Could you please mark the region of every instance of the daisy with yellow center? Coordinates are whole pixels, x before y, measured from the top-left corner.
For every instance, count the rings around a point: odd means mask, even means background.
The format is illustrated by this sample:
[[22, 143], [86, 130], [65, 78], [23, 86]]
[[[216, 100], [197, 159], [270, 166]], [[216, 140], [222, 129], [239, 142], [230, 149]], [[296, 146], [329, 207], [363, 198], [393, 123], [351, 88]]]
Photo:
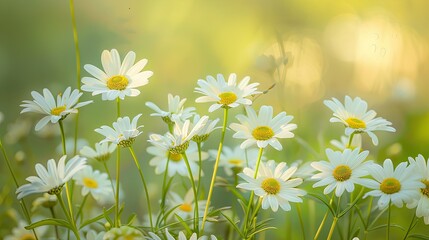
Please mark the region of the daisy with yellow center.
[[278, 138], [291, 138], [295, 136], [291, 131], [297, 128], [297, 125], [288, 123], [293, 119], [294, 116], [286, 115], [286, 112], [281, 112], [273, 118], [273, 108], [270, 106], [262, 106], [259, 111], [258, 116], [251, 106], [246, 108], [247, 116], [243, 115], [237, 115], [236, 117], [241, 124], [235, 123], [230, 124], [230, 128], [236, 132], [232, 137], [246, 140], [241, 144], [241, 148], [244, 149], [256, 144], [260, 148], [264, 148], [270, 145], [277, 150], [282, 150], [282, 146], [278, 140]]
[[218, 74], [215, 79], [213, 76], [207, 76], [206, 80], [199, 79], [197, 83], [199, 87], [195, 88], [195, 92], [203, 94], [204, 96], [197, 98], [196, 101], [198, 103], [209, 102], [215, 102], [209, 107], [209, 112], [212, 112], [220, 108], [232, 108], [236, 107], [240, 105], [251, 105], [252, 101], [246, 97], [261, 93], [256, 88], [260, 83], [255, 83], [249, 84], [250, 78], [248, 76], [243, 79], [237, 84], [237, 75], [233, 73], [228, 76], [228, 80], [227, 82], [222, 74]]
[[418, 174], [418, 170], [414, 164], [408, 165], [407, 162], [402, 162], [394, 169], [392, 161], [390, 159], [386, 159], [382, 166], [375, 164], [370, 167], [368, 171], [374, 179], [369, 181], [366, 185], [367, 188], [374, 189], [365, 194], [364, 198], [368, 196], [380, 197], [378, 201], [378, 207], [382, 209], [386, 208], [391, 203], [400, 208], [402, 207], [404, 202], [411, 205], [415, 200], [420, 199], [421, 189], [425, 188], [425, 184], [421, 180], [423, 175]]
[[254, 170], [249, 168], [244, 168], [243, 173], [237, 174], [247, 182], [241, 183], [237, 185], [237, 188], [241, 188], [247, 190], [254, 191], [254, 194], [262, 198], [262, 208], [265, 209], [271, 208], [272, 211], [276, 212], [279, 206], [285, 211], [291, 210], [290, 202], [302, 202], [301, 196], [303, 196], [307, 193], [305, 191], [297, 188], [303, 181], [301, 178], [291, 178], [298, 169], [295, 167], [287, 168], [286, 163], [282, 162], [277, 165], [273, 160], [266, 163], [261, 162], [256, 179], [254, 179]]
[[[258, 149], [254, 148], [249, 148], [245, 150], [241, 149], [239, 145], [234, 148], [231, 148], [227, 146], [224, 146], [221, 153], [219, 166], [223, 167], [225, 172], [229, 176], [233, 176], [234, 173], [238, 173], [242, 171], [246, 167], [254, 166], [256, 164], [256, 160], [258, 156]], [[209, 154], [213, 159], [216, 158], [217, 150], [209, 150]], [[263, 155], [261, 161], [266, 159]]]
[[35, 91], [32, 91], [31, 94], [34, 100], [30, 101], [25, 99], [20, 106], [24, 108], [20, 113], [30, 112], [34, 112], [43, 114], [48, 116], [43, 117], [35, 126], [35, 130], [38, 131], [45, 126], [48, 122], [55, 123], [66, 118], [70, 113], [76, 113], [79, 111], [76, 109], [89, 104], [93, 102], [91, 101], [79, 102], [79, 98], [81, 97], [83, 93], [76, 89], [72, 91], [69, 86], [63, 93], [58, 95], [56, 101], [52, 94], [47, 88], [43, 89], [43, 95]]
[[380, 117], [376, 117], [376, 111], [367, 109], [368, 105], [365, 101], [358, 97], [352, 99], [348, 96], [345, 96], [345, 104], [343, 105], [338, 99], [334, 98], [331, 100], [325, 100], [324, 104], [328, 107], [334, 112], [330, 122], [339, 122], [344, 124], [346, 128], [345, 131], [346, 136], [350, 136], [352, 134], [367, 133], [371, 138], [374, 145], [378, 145], [378, 140], [377, 136], [372, 132], [377, 131], [384, 131], [393, 132], [397, 131], [391, 126], [392, 123]]
[[[23, 220], [19, 220], [18, 222], [18, 226], [14, 227], [12, 230], [12, 234], [4, 237], [4, 240], [36, 240], [34, 233], [30, 230], [25, 229], [25, 227], [29, 225], [24, 221]], [[36, 233], [38, 238], [39, 239], [44, 238], [43, 237], [49, 229], [50, 228], [46, 225], [43, 226], [35, 228]], [[33, 222], [43, 220], [39, 217], [35, 219], [33, 219]]]
[[122, 63], [118, 52], [115, 48], [110, 51], [104, 50], [102, 53], [101, 59], [103, 70], [100, 69], [90, 64], [86, 64], [84, 67], [87, 72], [93, 76], [91, 77], [86, 77], [82, 78], [82, 91], [92, 92], [92, 96], [102, 94], [102, 100], [114, 100], [118, 98], [123, 99], [127, 96], [132, 96], [130, 97], [138, 96], [141, 92], [135, 88], [148, 84], [148, 79], [153, 75], [153, 71], [142, 71], [147, 63], [147, 59], [143, 59], [134, 64], [137, 55], [132, 51], [128, 52]]
[[93, 170], [91, 166], [87, 166], [76, 174], [73, 178], [76, 182], [76, 184], [82, 187], [81, 194], [85, 196], [90, 193], [95, 200], [100, 203], [107, 202], [107, 198], [113, 198], [113, 192], [112, 188], [111, 183], [106, 173], [102, 173], [98, 170]]
[[[149, 165], [155, 167], [155, 174], [161, 174], [165, 172], [167, 168], [167, 161], [168, 163], [168, 176], [172, 177], [176, 174], [183, 176], [189, 176], [188, 171], [184, 160], [181, 154], [174, 153], [170, 153], [168, 148], [163, 147], [159, 145], [154, 145], [147, 148], [147, 152], [154, 156], [149, 162]], [[189, 146], [186, 151], [186, 153], [193, 176], [198, 176], [198, 171], [199, 167], [197, 163], [198, 161], [198, 149], [196, 143], [190, 142]], [[201, 154], [202, 160], [206, 160], [208, 158], [208, 154], [202, 151]], [[168, 161], [168, 156], [170, 157], [170, 161]]]
[[[169, 199], [168, 203], [171, 209], [172, 208], [178, 207], [174, 210], [174, 214], [176, 214], [182, 218], [182, 219], [187, 220], [192, 219], [194, 216], [194, 209], [196, 205], [195, 206], [194, 199], [193, 190], [189, 189], [183, 198], [178, 194], [174, 192], [169, 192]], [[199, 216], [203, 215], [206, 202], [205, 200], [199, 200], [198, 202], [198, 206]]]
[[409, 157], [410, 164], [415, 166], [416, 174], [421, 176], [420, 180], [424, 185], [420, 190], [420, 197], [413, 200], [411, 203], [407, 204], [407, 208], [416, 208], [416, 217], [423, 217], [425, 224], [429, 225], [429, 159], [426, 161], [422, 155], [418, 155], [415, 159]]
[[134, 117], [132, 122], [128, 116], [124, 117], [119, 117], [116, 122], [113, 123], [113, 128], [109, 126], [104, 125], [99, 128], [95, 129], [96, 132], [100, 134], [106, 137], [99, 143], [110, 142], [114, 143], [123, 147], [129, 147], [133, 144], [136, 137], [143, 133], [139, 129], [143, 127], [143, 125], [137, 126], [137, 122], [139, 118], [140, 118], [142, 114], [138, 114], [138, 115]]
[[117, 144], [105, 142], [101, 143], [96, 143], [95, 145], [95, 149], [91, 148], [92, 147], [85, 146], [80, 150], [80, 154], [88, 158], [94, 159], [100, 162], [104, 162], [108, 160], [113, 152], [116, 150]]
[[331, 149], [326, 149], [326, 154], [329, 161], [320, 161], [311, 163], [312, 167], [320, 172], [311, 177], [311, 179], [320, 180], [313, 185], [314, 187], [326, 186], [323, 193], [326, 195], [330, 193], [335, 189], [335, 196], [340, 197], [345, 191], [349, 192], [353, 192], [355, 188], [355, 184], [363, 185], [365, 186], [370, 180], [363, 177], [369, 174], [368, 169], [373, 164], [372, 161], [364, 161], [370, 152], [366, 151], [360, 152], [360, 149], [357, 148], [353, 150], [347, 148], [343, 151], [334, 151]]

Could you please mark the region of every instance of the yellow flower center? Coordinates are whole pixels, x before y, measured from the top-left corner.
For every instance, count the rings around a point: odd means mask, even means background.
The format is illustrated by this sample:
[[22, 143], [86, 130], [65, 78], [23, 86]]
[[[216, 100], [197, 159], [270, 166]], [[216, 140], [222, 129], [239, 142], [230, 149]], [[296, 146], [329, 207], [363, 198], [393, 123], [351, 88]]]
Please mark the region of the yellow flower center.
[[219, 99], [220, 97], [219, 103], [224, 105], [228, 105], [234, 103], [237, 99], [237, 97], [235, 93], [231, 92], [224, 92], [218, 95]]
[[239, 159], [232, 159], [228, 160], [228, 162], [229, 163], [236, 166], [242, 166], [243, 161]]
[[35, 240], [35, 238], [33, 234], [31, 233], [27, 233], [23, 235], [18, 239], [21, 240]]
[[97, 181], [94, 180], [94, 179], [86, 177], [84, 177], [83, 180], [84, 187], [85, 185], [86, 187], [94, 189], [98, 187], [98, 185]]
[[279, 193], [281, 187], [279, 181], [274, 178], [267, 178], [262, 182], [261, 187], [266, 193], [274, 195], [278, 193]]
[[179, 208], [181, 210], [185, 212], [191, 212], [192, 210], [192, 206], [190, 204], [186, 203], [182, 204]]
[[170, 160], [174, 161], [175, 162], [180, 162], [182, 160], [182, 156], [181, 154], [171, 153], [170, 151]]
[[380, 189], [383, 193], [388, 194], [392, 194], [400, 191], [401, 187], [401, 185], [399, 181], [395, 178], [387, 178], [383, 180], [383, 181], [380, 185]]
[[252, 136], [257, 140], [266, 140], [270, 139], [274, 136], [274, 132], [273, 131], [270, 127], [266, 126], [260, 126], [256, 128], [252, 131]]
[[427, 197], [429, 198], [429, 181], [427, 178], [426, 180], [422, 180], [422, 181], [425, 185], [426, 187], [421, 189], [421, 193]]
[[333, 171], [333, 177], [338, 181], [344, 181], [348, 180], [351, 176], [352, 175], [352, 171], [350, 167], [346, 165], [338, 165]]
[[128, 86], [128, 82], [129, 83], [127, 78], [123, 76], [119, 75], [118, 75], [110, 78], [107, 82], [107, 87], [112, 90], [123, 90]]
[[51, 114], [54, 115], [59, 116], [62, 112], [66, 110], [66, 106], [65, 105], [63, 106], [56, 107], [51, 110]]
[[349, 127], [354, 128], [352, 129], [356, 129], [365, 128], [366, 127], [366, 123], [363, 121], [357, 118], [351, 117], [345, 120]]

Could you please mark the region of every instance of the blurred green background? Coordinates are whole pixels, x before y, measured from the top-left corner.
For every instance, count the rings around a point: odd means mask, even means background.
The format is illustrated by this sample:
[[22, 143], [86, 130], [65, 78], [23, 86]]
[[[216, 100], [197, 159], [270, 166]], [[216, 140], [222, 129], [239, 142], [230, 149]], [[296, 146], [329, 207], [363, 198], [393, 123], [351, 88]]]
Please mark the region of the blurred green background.
[[[267, 89], [275, 83], [275, 87], [256, 101], [255, 105], [273, 105], [277, 112], [284, 110], [295, 116], [294, 123], [298, 123], [297, 136], [311, 145], [321, 156], [315, 156], [297, 139], [285, 140], [286, 151], [279, 153], [270, 150], [269, 154], [280, 160], [302, 159], [309, 161], [319, 160], [332, 137], [337, 139], [343, 130], [342, 126], [329, 124], [330, 112], [323, 104], [323, 100], [333, 97], [343, 100], [345, 95], [360, 96], [381, 116], [392, 122], [397, 132], [380, 134], [380, 146], [374, 147], [364, 136], [364, 148], [371, 149], [371, 158], [382, 162], [387, 157], [399, 162], [420, 153], [429, 158], [429, 98], [427, 94], [429, 87], [429, 37], [428, 18], [429, 0], [396, 1], [310, 1], [269, 1], [263, 0], [231, 1], [162, 0], [152, 1], [133, 0], [115, 1], [92, 0], [75, 2], [76, 15], [82, 66], [88, 63], [101, 67], [100, 54], [105, 49], [117, 48], [123, 58], [129, 50], [136, 51], [137, 59], [146, 58], [150, 61], [145, 68], [154, 72], [149, 84], [140, 89], [142, 94], [135, 98], [127, 98], [123, 105], [123, 115], [145, 114], [140, 122], [145, 125], [145, 134], [136, 141], [137, 151], [144, 158], [150, 158], [145, 153], [147, 134], [153, 132], [162, 133], [167, 129], [148, 115], [151, 111], [143, 105], [148, 100], [165, 107], [168, 93], [188, 98], [187, 106], [194, 105], [196, 81], [209, 75], [237, 73], [239, 77], [251, 76], [253, 82], [261, 82], [260, 89]], [[54, 92], [61, 92], [68, 86], [76, 87], [75, 53], [68, 0], [1, 0], [0, 5], [0, 111], [6, 115], [0, 126], [0, 132], [3, 136], [19, 116], [21, 100], [31, 100], [31, 90], [41, 92], [45, 87]], [[102, 125], [110, 125], [117, 115], [113, 102], [102, 102], [99, 96], [93, 98], [86, 92], [82, 100], [94, 99], [95, 103], [81, 109], [79, 133], [92, 145], [102, 138], [92, 130]], [[23, 149], [35, 159], [43, 162], [52, 157], [51, 150], [59, 144], [59, 136], [43, 141], [31, 130], [27, 140], [9, 146], [11, 156]], [[9, 182], [10, 178], [2, 162], [1, 182]], [[208, 105], [197, 105], [200, 114], [207, 114]], [[273, 71], [275, 62], [280, 64], [280, 75]], [[68, 135], [72, 135], [73, 122], [69, 121]], [[33, 171], [33, 164], [18, 163], [27, 166]], [[227, 141], [236, 143], [229, 134]], [[81, 76], [88, 76], [84, 69]], [[211, 115], [221, 117], [220, 112]], [[154, 169], [147, 168], [148, 175]]]

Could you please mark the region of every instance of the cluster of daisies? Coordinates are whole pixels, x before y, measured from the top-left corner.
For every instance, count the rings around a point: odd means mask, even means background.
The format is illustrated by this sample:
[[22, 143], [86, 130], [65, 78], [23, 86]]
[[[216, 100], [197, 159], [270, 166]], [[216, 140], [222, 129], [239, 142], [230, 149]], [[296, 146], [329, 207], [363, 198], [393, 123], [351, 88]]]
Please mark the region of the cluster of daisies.
[[[45, 165], [37, 163], [35, 167], [37, 175], [26, 178], [29, 183], [19, 186], [16, 191], [19, 201], [32, 194], [44, 194], [32, 203], [50, 209], [53, 213], [59, 203], [65, 217], [30, 222], [30, 229], [44, 225], [51, 225], [51, 231], [12, 231], [32, 237], [39, 233], [39, 239], [137, 239], [221, 239], [239, 238], [249, 239], [262, 230], [258, 228], [258, 212], [263, 209], [291, 211], [294, 203], [301, 203], [307, 192], [302, 188], [303, 181], [315, 181], [313, 189], [324, 186], [323, 194], [328, 195], [333, 192], [338, 199], [346, 192], [353, 193], [357, 184], [369, 189], [363, 197], [372, 196], [378, 198], [378, 208], [384, 209], [392, 204], [398, 207], [416, 208], [416, 217], [424, 217], [425, 224], [429, 224], [429, 163], [420, 155], [394, 166], [390, 159], [386, 159], [382, 166], [368, 159], [369, 151], [362, 149], [362, 135], [367, 133], [375, 146], [379, 142], [375, 132], [380, 131], [395, 132], [390, 122], [376, 115], [375, 111], [367, 109], [367, 103], [358, 97], [352, 99], [346, 95], [344, 104], [334, 98], [324, 102], [334, 113], [331, 122], [341, 122], [346, 128], [340, 140], [331, 143], [340, 150], [326, 149], [327, 160], [305, 164], [294, 164], [268, 159], [265, 153], [271, 149], [284, 152], [283, 139], [292, 138], [297, 125], [292, 123], [293, 117], [285, 112], [275, 114], [273, 107], [264, 105], [257, 109], [252, 107], [252, 99], [263, 92], [257, 90], [259, 83], [250, 83], [250, 76], [239, 80], [236, 74], [211, 76], [198, 80], [195, 92], [202, 95], [196, 99], [196, 103], [210, 103], [208, 113], [223, 110], [223, 122], [217, 118], [199, 115], [194, 107], [185, 107], [186, 99], [169, 94], [167, 100], [169, 106], [165, 109], [152, 102], [146, 102], [146, 106], [154, 111], [149, 115], [165, 122], [166, 132], [161, 134], [153, 133], [148, 136], [146, 152], [152, 156], [148, 163], [158, 175], [162, 175], [162, 181], [156, 185], [161, 191], [160, 199], [156, 199], [156, 208], [152, 208], [144, 173], [133, 149], [133, 143], [143, 132], [143, 126], [138, 123], [143, 114], [121, 117], [119, 105], [128, 97], [137, 97], [141, 93], [137, 88], [146, 85], [153, 73], [144, 69], [147, 59], [136, 61], [135, 52], [129, 52], [122, 61], [117, 50], [103, 51], [101, 57], [102, 69], [88, 63], [84, 68], [92, 76], [82, 78], [82, 90], [97, 95], [101, 94], [102, 100], [115, 101], [118, 107], [118, 117], [113, 123], [101, 126], [94, 131], [102, 136], [94, 148], [86, 146], [79, 150], [79, 155], [67, 156], [63, 122], [67, 117], [93, 101], [79, 102], [82, 92], [68, 88], [56, 97], [47, 89], [43, 89], [43, 95], [35, 91], [31, 93], [33, 101], [23, 101], [21, 113], [34, 112], [45, 115], [35, 126], [36, 132], [51, 124], [58, 124], [61, 131], [63, 155], [58, 160], [50, 159]], [[123, 208], [127, 208], [127, 200], [120, 185], [121, 157], [120, 150], [127, 147], [132, 155], [123, 157], [133, 157], [144, 188], [134, 193], [145, 192], [146, 198], [141, 207], [148, 214], [132, 216], [127, 223], [121, 215]], [[224, 209], [211, 203], [214, 187], [222, 186], [216, 172], [221, 166], [224, 171], [228, 187], [240, 200], [243, 212], [239, 213], [236, 207]], [[217, 231], [217, 224], [226, 224], [236, 232], [226, 237]], [[225, 135], [242, 141], [236, 146], [224, 146]], [[100, 207], [89, 213], [84, 211], [86, 202], [92, 201]], [[220, 142], [217, 149], [205, 149], [205, 143], [208, 139]], [[108, 162], [117, 151], [115, 169], [109, 169]], [[234, 119], [228, 116], [237, 112], [236, 108], [245, 108], [244, 114], [236, 114]], [[203, 172], [203, 162], [211, 161], [209, 171]], [[206, 187], [203, 178], [211, 179], [210, 185]], [[76, 196], [79, 189], [81, 197]], [[213, 131], [220, 133], [212, 136]]]

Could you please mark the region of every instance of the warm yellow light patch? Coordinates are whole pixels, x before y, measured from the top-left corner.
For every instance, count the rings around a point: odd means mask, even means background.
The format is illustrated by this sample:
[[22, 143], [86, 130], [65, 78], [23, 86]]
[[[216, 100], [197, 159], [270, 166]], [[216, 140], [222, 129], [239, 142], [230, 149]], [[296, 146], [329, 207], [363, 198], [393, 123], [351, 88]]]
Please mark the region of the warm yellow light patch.
[[21, 240], [34, 240], [36, 239], [32, 233], [28, 233], [23, 235], [18, 239]]
[[84, 177], [83, 180], [84, 187], [85, 185], [86, 187], [94, 189], [98, 187], [98, 185], [97, 181], [94, 180], [94, 179], [86, 177]]
[[429, 198], [429, 181], [427, 178], [426, 180], [422, 180], [422, 181], [425, 185], [426, 187], [421, 189], [421, 193], [427, 197]]
[[64, 105], [65, 106], [60, 106], [52, 109], [51, 112], [52, 116], [53, 115], [59, 116], [62, 112], [66, 110], [66, 106]]
[[351, 118], [349, 118], [345, 120], [349, 127], [354, 128], [352, 129], [357, 129], [366, 128], [366, 123], [363, 121], [357, 118], [349, 117]]
[[256, 128], [252, 131], [252, 136], [257, 140], [266, 140], [270, 139], [274, 136], [274, 132], [273, 131], [270, 127], [266, 126], [260, 126]]
[[352, 175], [352, 171], [350, 167], [346, 165], [338, 165], [333, 171], [333, 177], [338, 181], [344, 181], [348, 180], [351, 176]]
[[279, 182], [277, 179], [273, 178], [267, 178], [262, 182], [261, 187], [266, 193], [274, 195], [278, 193], [279, 192], [281, 187]]
[[107, 87], [112, 90], [123, 90], [127, 87], [129, 82], [127, 78], [123, 76], [117, 75], [119, 76], [114, 76], [110, 78], [107, 82]]
[[190, 212], [192, 211], [192, 207], [191, 204], [186, 203], [182, 204], [179, 208], [181, 210], [185, 212]]
[[224, 92], [218, 95], [219, 99], [220, 97], [219, 104], [228, 105], [234, 103], [237, 99], [237, 97], [235, 93], [231, 92]]
[[400, 181], [395, 178], [387, 178], [383, 180], [383, 181], [380, 185], [380, 189], [383, 193], [388, 194], [393, 194], [400, 191], [401, 187]]

